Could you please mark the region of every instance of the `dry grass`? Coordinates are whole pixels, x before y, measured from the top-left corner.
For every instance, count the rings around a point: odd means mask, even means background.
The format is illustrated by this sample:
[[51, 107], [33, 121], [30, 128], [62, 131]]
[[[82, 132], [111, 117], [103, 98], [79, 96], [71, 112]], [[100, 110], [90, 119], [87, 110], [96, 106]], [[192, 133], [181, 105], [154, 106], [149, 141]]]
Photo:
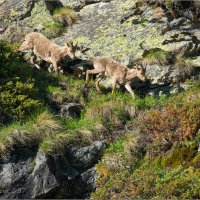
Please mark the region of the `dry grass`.
[[20, 146], [24, 146], [28, 145], [33, 146], [41, 142], [46, 137], [52, 137], [56, 135], [60, 130], [61, 132], [61, 127], [58, 122], [54, 119], [53, 115], [47, 111], [44, 111], [35, 118], [34, 119], [30, 119], [29, 121], [22, 125], [18, 124], [12, 125], [1, 130], [0, 133], [0, 156], [5, 157], [9, 156], [10, 151], [12, 151], [14, 147], [20, 145]]
[[131, 157], [136, 154], [138, 153], [138, 145], [139, 137], [140, 137], [138, 133], [130, 133], [132, 134], [127, 134], [127, 136], [126, 140], [124, 144], [124, 149], [128, 158], [129, 155]]
[[71, 132], [64, 131], [60, 133], [58, 133], [52, 137], [52, 135], [49, 136], [44, 139], [40, 144], [39, 148], [39, 152], [42, 152], [48, 155], [61, 155], [68, 149], [72, 147], [76, 146], [76, 147], [84, 145], [90, 145], [91, 143], [85, 137], [81, 135], [77, 132], [73, 134], [71, 134]]
[[68, 7], [61, 7], [63, 8], [59, 8], [54, 11], [53, 16], [55, 20], [59, 22], [63, 25], [66, 26], [70, 26], [76, 22], [78, 18], [77, 14], [76, 13], [72, 8]]
[[39, 136], [39, 134], [44, 136], [44, 135], [48, 134], [48, 135], [56, 132], [62, 129], [61, 128], [61, 127], [55, 119], [54, 116], [47, 111], [44, 112], [37, 117], [33, 125], [33, 129], [35, 133], [36, 132]]
[[171, 63], [174, 61], [173, 55], [169, 52], [163, 50], [159, 48], [153, 48], [155, 49], [151, 49], [144, 52], [143, 57], [142, 63], [144, 66], [149, 65], [158, 64], [163, 66]]

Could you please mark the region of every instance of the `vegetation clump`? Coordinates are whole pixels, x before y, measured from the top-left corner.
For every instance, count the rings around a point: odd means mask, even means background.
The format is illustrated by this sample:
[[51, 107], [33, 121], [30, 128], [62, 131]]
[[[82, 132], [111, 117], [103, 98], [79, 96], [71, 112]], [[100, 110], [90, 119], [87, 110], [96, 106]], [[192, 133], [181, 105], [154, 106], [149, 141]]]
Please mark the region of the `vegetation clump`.
[[199, 185], [199, 155], [198, 151], [199, 141], [200, 115], [198, 95], [193, 94], [199, 94], [199, 83], [188, 91], [173, 97], [169, 97], [157, 102], [161, 105], [151, 107], [150, 109], [141, 113], [137, 121], [137, 125], [138, 129], [134, 129], [112, 143], [105, 153], [101, 161], [97, 166], [97, 170], [99, 174], [97, 189], [92, 195], [91, 199], [125, 199], [129, 198], [136, 199], [160, 199], [173, 198], [175, 199], [200, 198], [200, 194], [198, 189]]
[[174, 62], [175, 58], [175, 56], [171, 53], [167, 51], [163, 50], [159, 48], [152, 48], [154, 49], [147, 50], [143, 53], [143, 57], [142, 64], [145, 65], [159, 64], [163, 66], [168, 64], [172, 64]]
[[1, 83], [0, 88], [0, 106], [1, 110], [0, 123], [2, 125], [14, 121], [24, 121], [28, 115], [36, 109], [42, 106], [42, 102], [38, 98], [38, 92], [35, 86], [35, 80], [29, 76], [31, 72], [30, 66], [24, 62], [22, 58], [16, 51], [17, 45], [12, 45], [4, 41], [0, 41], [0, 53], [1, 67], [0, 72], [1, 76], [0, 83]]
[[62, 33], [64, 29], [62, 25], [60, 23], [56, 22], [52, 21], [54, 22], [49, 22], [44, 25], [44, 31], [43, 31], [45, 35], [49, 38], [54, 38], [60, 35], [62, 34], [60, 33]]
[[53, 15], [54, 19], [59, 22], [64, 26], [70, 26], [76, 22], [78, 18], [77, 14], [76, 13], [72, 8], [68, 7], [60, 7], [62, 8], [58, 8], [54, 10]]

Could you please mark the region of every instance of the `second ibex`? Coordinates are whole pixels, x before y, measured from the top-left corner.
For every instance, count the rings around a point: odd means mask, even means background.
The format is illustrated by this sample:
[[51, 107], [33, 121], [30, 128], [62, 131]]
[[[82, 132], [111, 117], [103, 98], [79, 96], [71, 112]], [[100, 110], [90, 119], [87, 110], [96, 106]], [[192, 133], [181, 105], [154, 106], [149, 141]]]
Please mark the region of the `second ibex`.
[[[86, 75], [86, 81], [85, 85], [86, 87], [89, 82], [89, 75], [92, 74], [104, 74], [106, 77], [111, 78], [112, 82], [112, 92], [114, 92], [117, 83], [121, 85], [124, 85], [125, 87], [132, 95], [134, 98], [134, 93], [130, 85], [133, 78], [136, 77], [137, 77], [142, 80], [146, 80], [146, 69], [142, 67], [139, 69], [130, 69], [124, 65], [110, 58], [102, 57], [98, 57], [96, 58], [95, 58], [93, 62], [92, 62], [95, 69], [91, 70], [87, 70]], [[98, 77], [95, 83], [97, 91], [100, 91], [99, 83], [102, 79], [102, 77]]]

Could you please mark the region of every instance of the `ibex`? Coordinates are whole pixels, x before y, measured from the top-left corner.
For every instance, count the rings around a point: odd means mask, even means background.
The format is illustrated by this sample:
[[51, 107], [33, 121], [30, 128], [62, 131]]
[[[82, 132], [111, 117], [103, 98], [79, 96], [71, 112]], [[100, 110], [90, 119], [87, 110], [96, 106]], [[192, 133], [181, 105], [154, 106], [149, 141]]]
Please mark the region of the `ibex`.
[[[76, 44], [74, 47], [72, 42], [69, 43], [68, 42], [66, 47], [61, 47], [50, 41], [50, 40], [40, 33], [34, 32], [30, 33], [25, 36], [25, 39], [21, 46], [20, 45], [19, 51], [32, 50], [36, 56], [49, 63], [52, 63], [54, 70], [54, 71], [58, 73], [61, 68], [60, 65], [62, 59], [66, 57], [70, 57], [71, 59], [75, 59], [75, 54], [77, 46]], [[32, 57], [31, 59], [31, 63], [37, 66], [35, 62], [35, 57]]]
[[[134, 97], [134, 93], [130, 85], [133, 78], [136, 77], [137, 77], [142, 80], [146, 80], [146, 69], [142, 67], [140, 68], [142, 69], [130, 69], [126, 66], [110, 58], [102, 57], [98, 57], [94, 59], [93, 63], [94, 69], [92, 70], [87, 70], [86, 73], [86, 80], [85, 85], [86, 87], [89, 82], [89, 75], [92, 74], [104, 74], [106, 77], [111, 78], [112, 82], [112, 92], [114, 92], [117, 83], [121, 85], [124, 85], [126, 89], [130, 92], [133, 97]], [[100, 92], [99, 82], [102, 80], [102, 77], [98, 77], [96, 81], [95, 80], [96, 90]]]

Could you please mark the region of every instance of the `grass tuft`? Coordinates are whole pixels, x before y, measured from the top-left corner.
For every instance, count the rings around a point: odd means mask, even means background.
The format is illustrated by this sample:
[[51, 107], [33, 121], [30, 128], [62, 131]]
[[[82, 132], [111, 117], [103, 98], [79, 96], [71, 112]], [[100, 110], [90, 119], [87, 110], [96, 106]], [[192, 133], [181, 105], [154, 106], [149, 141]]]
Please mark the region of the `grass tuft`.
[[145, 65], [159, 64], [163, 66], [174, 62], [175, 57], [169, 52], [166, 51], [159, 48], [156, 48], [152, 49], [145, 51], [143, 55], [143, 59], [142, 64]]
[[73, 24], [77, 21], [78, 17], [76, 13], [72, 8], [68, 7], [61, 7], [63, 8], [59, 8], [55, 9], [54, 13], [53, 14], [54, 19], [60, 23], [64, 26], [72, 26], [72, 24]]
[[53, 116], [48, 110], [46, 110], [39, 113], [32, 115], [27, 122], [23, 124], [18, 124], [20, 123], [13, 124], [1, 129], [0, 132], [0, 153], [2, 157], [4, 153], [6, 157], [8, 155], [9, 155], [10, 151], [15, 147], [19, 145], [20, 146], [24, 146], [29, 145], [31, 146], [39, 144], [45, 137], [54, 136], [58, 133], [57, 132], [61, 130], [61, 127], [57, 121]]
[[60, 23], [56, 22], [51, 22], [47, 23], [43, 26], [45, 27], [44, 30], [44, 35], [45, 35], [49, 38], [53, 38], [57, 37], [62, 34], [62, 33], [64, 29], [62, 25]]
[[62, 128], [61, 127], [55, 119], [53, 115], [47, 111], [44, 111], [43, 113], [38, 116], [35, 120], [35, 121], [33, 125], [34, 125], [34, 129], [39, 133], [43, 132], [44, 134], [49, 133], [47, 134], [52, 133], [58, 131]]

